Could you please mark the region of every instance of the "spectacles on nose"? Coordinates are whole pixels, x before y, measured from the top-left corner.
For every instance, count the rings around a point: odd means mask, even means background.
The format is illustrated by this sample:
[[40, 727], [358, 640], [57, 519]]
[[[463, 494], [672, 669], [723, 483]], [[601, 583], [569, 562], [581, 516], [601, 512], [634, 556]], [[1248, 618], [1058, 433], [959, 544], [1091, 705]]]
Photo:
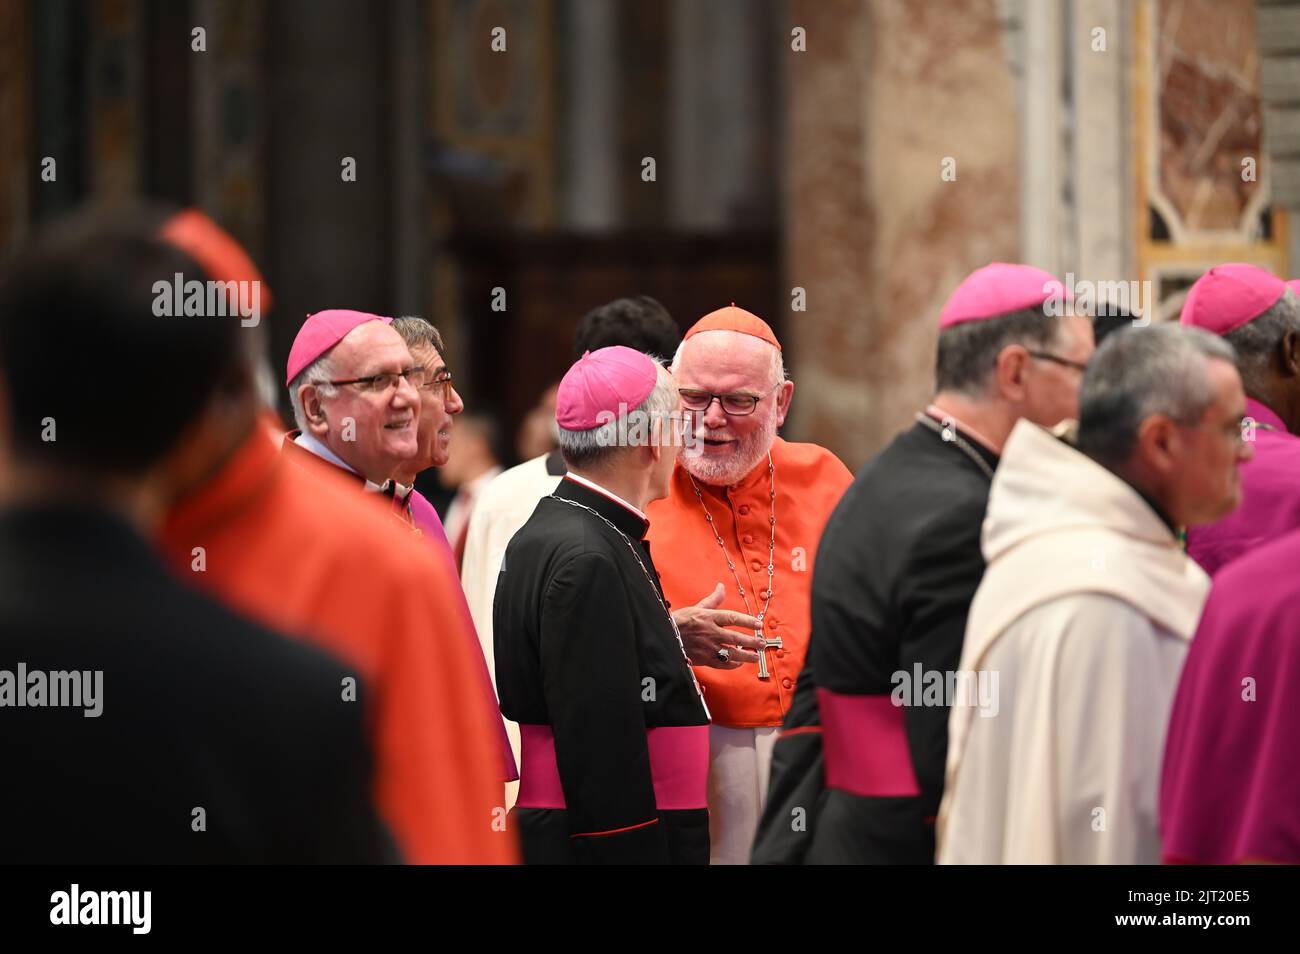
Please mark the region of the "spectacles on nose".
[[425, 390], [430, 392], [445, 401], [449, 395], [452, 388], [453, 374], [449, 369], [444, 367], [435, 372], [431, 372], [421, 386]]
[[683, 409], [695, 412], [706, 412], [714, 400], [718, 401], [724, 413], [733, 416], [745, 416], [754, 413], [757, 403], [778, 388], [782, 382], [779, 382], [765, 393], [758, 395], [743, 393], [720, 394], [694, 389], [677, 389]]
[[1031, 357], [1056, 363], [1060, 365], [1072, 368], [1081, 372], [1086, 372], [1088, 365], [1047, 352], [1032, 350], [1028, 352]]
[[353, 385], [361, 391], [369, 393], [383, 393], [398, 386], [399, 379], [404, 378], [414, 389], [423, 387], [430, 374], [424, 367], [416, 366], [407, 368], [399, 372], [387, 372], [354, 379], [332, 380], [325, 383], [336, 386]]

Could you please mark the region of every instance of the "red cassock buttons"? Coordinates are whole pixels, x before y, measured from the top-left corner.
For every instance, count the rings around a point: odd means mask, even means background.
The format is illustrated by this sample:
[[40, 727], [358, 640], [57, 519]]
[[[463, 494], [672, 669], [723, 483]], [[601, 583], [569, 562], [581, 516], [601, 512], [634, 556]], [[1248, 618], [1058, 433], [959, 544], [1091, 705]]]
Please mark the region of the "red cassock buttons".
[[787, 689], [792, 688], [792, 680], [788, 677], [782, 678], [782, 686]]
[[748, 515], [750, 509], [748, 505], [742, 505], [737, 509], [741, 515]]

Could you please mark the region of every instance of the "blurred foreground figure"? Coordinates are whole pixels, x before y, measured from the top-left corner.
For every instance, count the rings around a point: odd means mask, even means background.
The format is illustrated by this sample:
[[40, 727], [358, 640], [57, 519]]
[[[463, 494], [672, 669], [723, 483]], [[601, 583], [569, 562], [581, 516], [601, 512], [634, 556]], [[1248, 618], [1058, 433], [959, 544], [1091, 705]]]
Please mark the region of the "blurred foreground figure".
[[985, 567], [978, 543], [993, 474], [1013, 425], [1022, 419], [1049, 425], [1075, 416], [1082, 371], [1093, 350], [1091, 326], [1085, 317], [1048, 317], [1045, 304], [1066, 291], [1050, 274], [1026, 265], [995, 263], [972, 272], [953, 292], [940, 314], [935, 397], [914, 424], [864, 467], [828, 522], [813, 583], [811, 645], [791, 709], [775, 749], [770, 798], [754, 849], [755, 863], [931, 863], [934, 856], [933, 826], [942, 793], [949, 699], [924, 687], [956, 668], [968, 610]]
[[[461, 571], [462, 584], [494, 681], [493, 626], [493, 600], [504, 551], [510, 540], [531, 516], [539, 501], [554, 491], [566, 469], [561, 453], [557, 450], [522, 463], [499, 474], [477, 496], [477, 502], [468, 522]], [[575, 337], [573, 359], [578, 360], [585, 352], [620, 345], [667, 360], [681, 340], [675, 322], [659, 302], [645, 296], [618, 299], [590, 311], [580, 320]], [[519, 730], [515, 722], [505, 721], [516, 762], [519, 757]], [[506, 806], [513, 806], [518, 786], [507, 784]], [[548, 427], [555, 429], [553, 401]]]
[[1219, 519], [1240, 502], [1239, 463], [1251, 457], [1239, 427], [1246, 403], [1230, 346], [1205, 331], [1166, 324], [1116, 333], [1096, 352], [1081, 384], [1077, 450], [1062, 427], [1055, 433], [1023, 421], [1011, 433], [992, 487], [981, 543], [989, 565], [971, 606], [952, 713], [945, 794], [939, 821], [939, 860], [944, 863], [1021, 864], [1159, 863], [1160, 846], [1156, 812], [1161, 758], [1174, 688], [1209, 587], [1208, 576], [1182, 551], [1178, 528]]
[[522, 758], [519, 797], [511, 816], [521, 836], [526, 864], [705, 864], [708, 860], [709, 828], [706, 795], [709, 717], [660, 587], [646, 538], [646, 504], [665, 495], [679, 445], [674, 436], [676, 399], [671, 376], [649, 356], [617, 345], [584, 355], [563, 378], [557, 396], [558, 440], [569, 470], [553, 494], [544, 498], [505, 550], [494, 607], [496, 670], [503, 712], [522, 728]]
[[777, 434], [790, 408], [795, 383], [786, 379], [780, 344], [764, 320], [733, 305], [702, 317], [688, 332], [673, 362], [680, 402], [693, 439], [680, 456], [669, 498], [650, 508], [650, 540], [659, 556], [667, 596], [679, 606], [701, 601], [700, 607], [732, 614], [722, 625], [749, 629], [745, 635], [701, 620], [678, 620], [691, 662], [697, 667], [714, 720], [710, 735], [710, 819], [713, 864], [747, 864], [766, 793], [773, 744], [790, 703], [807, 647], [811, 582], [823, 526], [853, 477], [832, 453], [816, 444], [784, 442]]
[[1181, 675], [1170, 718], [1160, 793], [1160, 832], [1165, 863], [1229, 864], [1240, 863], [1300, 863], [1300, 724], [1293, 701], [1300, 674], [1296, 621], [1300, 616], [1300, 531], [1295, 531], [1230, 564], [1215, 576], [1212, 590]]
[[394, 859], [392, 843], [371, 805], [371, 764], [360, 706], [344, 701], [343, 690], [358, 674], [311, 648], [244, 621], [174, 579], [147, 541], [171, 496], [194, 478], [195, 441], [211, 408], [247, 380], [238, 316], [160, 316], [156, 287], [170, 297], [173, 277], [201, 279], [197, 263], [142, 224], [83, 215], [48, 232], [14, 262], [0, 283], [0, 499], [0, 759], [7, 781], [0, 789], [0, 816], [8, 820], [3, 856], [10, 863], [364, 863]]
[[[168, 516], [159, 538], [178, 573], [251, 617], [330, 649], [362, 675], [368, 690], [350, 693], [349, 710], [364, 710], [374, 743], [376, 800], [407, 861], [418, 863], [498, 863], [515, 859], [514, 839], [492, 823], [502, 798], [497, 716], [487, 695], [476, 640], [464, 615], [445, 611], [461, 598], [449, 556], [440, 557], [401, 521], [394, 520], [387, 497], [360, 493], [361, 479], [304, 452], [290, 458], [261, 410], [251, 371], [264, 352], [260, 329], [242, 329], [242, 360], [197, 416], [188, 446], [189, 485]], [[207, 277], [227, 281], [260, 281], [256, 267], [229, 237], [199, 213], [188, 211], [165, 225], [163, 235], [189, 249]]]
[[1212, 268], [1191, 287], [1182, 311], [1181, 323], [1220, 335], [1233, 347], [1246, 396], [1246, 417], [1242, 422], [1243, 438], [1252, 443], [1256, 456], [1242, 474], [1242, 505], [1234, 513], [1214, 523], [1187, 530], [1187, 551], [1211, 577], [1230, 561], [1300, 527], [1300, 431], [1300, 300], [1280, 278], [1254, 265], [1225, 264]]

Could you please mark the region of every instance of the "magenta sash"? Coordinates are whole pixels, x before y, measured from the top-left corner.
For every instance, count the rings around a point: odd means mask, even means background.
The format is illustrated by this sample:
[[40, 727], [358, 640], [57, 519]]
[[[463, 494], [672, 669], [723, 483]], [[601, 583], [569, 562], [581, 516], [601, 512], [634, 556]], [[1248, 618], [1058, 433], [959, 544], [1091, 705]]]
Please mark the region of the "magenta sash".
[[[646, 735], [657, 809], [662, 810], [683, 810], [707, 808], [707, 782], [709, 758], [709, 726], [660, 727], [648, 729]], [[521, 725], [521, 751], [520, 784], [517, 806], [521, 808], [564, 809], [566, 805], [555, 753], [554, 735], [549, 725]]]
[[818, 688], [817, 695], [823, 731], [823, 747], [827, 787], [866, 797], [888, 797], [913, 796], [920, 794], [912, 763], [906, 732], [904, 708], [894, 705], [890, 695], [849, 695]]

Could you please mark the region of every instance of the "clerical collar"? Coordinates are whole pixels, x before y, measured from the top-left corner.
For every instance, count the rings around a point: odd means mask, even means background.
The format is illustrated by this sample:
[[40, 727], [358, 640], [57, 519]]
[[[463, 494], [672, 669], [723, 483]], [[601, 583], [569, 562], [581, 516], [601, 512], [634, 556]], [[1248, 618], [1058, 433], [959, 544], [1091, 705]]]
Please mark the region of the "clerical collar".
[[566, 479], [576, 482], [608, 498], [630, 511], [641, 520], [648, 523], [648, 519], [642, 511], [611, 491], [588, 479], [570, 471], [565, 474]]
[[[327, 446], [313, 435], [304, 430], [299, 433], [294, 439], [294, 443], [335, 466], [345, 470], [354, 475], [363, 479], [365, 491], [375, 493], [385, 493], [394, 485], [390, 479], [382, 484], [377, 484], [363, 476], [351, 466], [344, 461]], [[398, 499], [406, 499], [404, 494]], [[408, 495], [411, 488], [407, 488]]]
[[639, 510], [609, 491], [595, 483], [569, 472], [559, 483], [552, 496], [589, 508], [605, 519], [627, 537], [637, 541], [643, 541], [650, 524]]

